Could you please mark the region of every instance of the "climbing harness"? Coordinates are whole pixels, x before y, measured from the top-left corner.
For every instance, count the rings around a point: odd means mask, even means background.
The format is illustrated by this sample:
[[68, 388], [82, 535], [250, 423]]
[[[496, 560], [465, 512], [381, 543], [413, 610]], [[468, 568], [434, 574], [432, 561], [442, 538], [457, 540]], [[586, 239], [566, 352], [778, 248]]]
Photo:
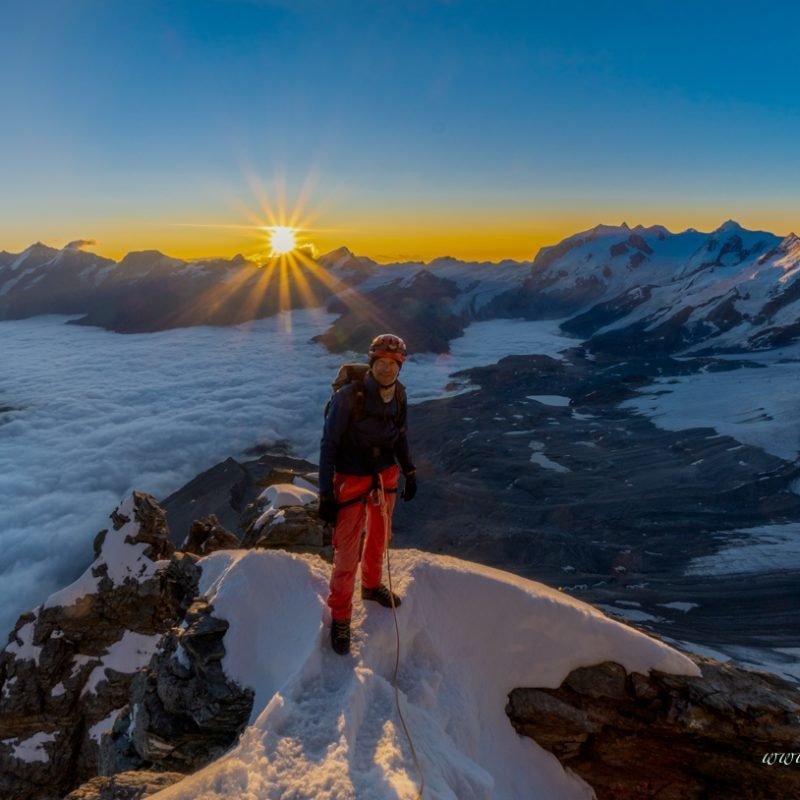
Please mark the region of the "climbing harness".
[[404, 732], [409, 744], [413, 760], [420, 777], [420, 785], [416, 800], [422, 800], [425, 783], [425, 777], [415, 749], [411, 735], [401, 709], [398, 682], [398, 678], [400, 659], [400, 636], [399, 627], [394, 599], [389, 552], [390, 528], [389, 514], [387, 508], [386, 493], [397, 490], [384, 490], [383, 475], [377, 474], [378, 486], [376, 490], [379, 500], [384, 528], [384, 545], [390, 596], [396, 636], [396, 658], [392, 683], [394, 690], [397, 710]]

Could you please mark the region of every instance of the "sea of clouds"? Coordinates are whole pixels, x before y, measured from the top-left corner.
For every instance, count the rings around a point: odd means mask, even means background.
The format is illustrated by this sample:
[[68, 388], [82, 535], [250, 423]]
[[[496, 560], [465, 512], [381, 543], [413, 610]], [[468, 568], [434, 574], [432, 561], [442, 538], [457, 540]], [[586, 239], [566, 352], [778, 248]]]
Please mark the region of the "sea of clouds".
[[[309, 340], [329, 327], [335, 317], [317, 309], [291, 313], [228, 328], [198, 327], [147, 334], [120, 335], [100, 329], [66, 324], [66, 316], [50, 316], [0, 323], [0, 406], [17, 409], [0, 415], [0, 635], [2, 643], [20, 613], [43, 602], [47, 596], [73, 580], [90, 563], [94, 534], [110, 525], [108, 515], [133, 488], [163, 499], [199, 473], [229, 456], [237, 457], [254, 444], [288, 440], [294, 454], [316, 462], [324, 405], [330, 393], [330, 383], [343, 360], [365, 360], [363, 354], [333, 354]], [[553, 355], [575, 342], [558, 334], [558, 321], [534, 322], [500, 320], [472, 325], [445, 356], [414, 355], [401, 373], [412, 403], [438, 398], [469, 387], [452, 385], [451, 374], [463, 368], [494, 363], [507, 354], [546, 353]], [[413, 409], [409, 417], [413, 440]]]

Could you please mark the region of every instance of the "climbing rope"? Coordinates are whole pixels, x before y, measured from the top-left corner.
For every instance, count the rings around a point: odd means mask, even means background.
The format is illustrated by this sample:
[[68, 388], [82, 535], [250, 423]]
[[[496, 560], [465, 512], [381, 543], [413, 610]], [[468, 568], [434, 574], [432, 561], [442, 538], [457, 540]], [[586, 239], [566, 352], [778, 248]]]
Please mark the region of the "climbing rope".
[[401, 708], [398, 681], [400, 658], [400, 634], [394, 598], [389, 552], [390, 536], [391, 529], [383, 483], [383, 476], [379, 474], [379, 495], [384, 528], [385, 550], [390, 597], [396, 636], [396, 656], [392, 684], [394, 689], [396, 706], [399, 718], [410, 748], [415, 765], [420, 777], [420, 784], [416, 800], [422, 800], [425, 783], [425, 777], [413, 743], [412, 738]]

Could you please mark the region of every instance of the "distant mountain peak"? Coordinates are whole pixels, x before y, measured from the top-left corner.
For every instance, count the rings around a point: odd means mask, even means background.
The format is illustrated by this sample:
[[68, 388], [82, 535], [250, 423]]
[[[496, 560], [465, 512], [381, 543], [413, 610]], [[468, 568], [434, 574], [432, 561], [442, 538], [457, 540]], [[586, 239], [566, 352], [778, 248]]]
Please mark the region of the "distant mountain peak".
[[790, 232], [781, 242], [779, 246], [783, 251], [794, 251], [800, 249], [800, 237], [793, 232]]
[[55, 254], [59, 251], [56, 248], [50, 247], [39, 241], [38, 241], [31, 245], [22, 252], [27, 253], [42, 253], [42, 252]]
[[170, 257], [158, 250], [143, 250], [141, 251], [132, 251], [126, 254], [121, 261], [118, 262], [118, 266], [123, 266], [128, 267], [135, 266], [139, 266], [145, 263], [150, 263], [156, 261], [167, 261], [175, 263], [186, 263], [181, 260]]
[[670, 235], [669, 229], [662, 225], [658, 224], [647, 226], [638, 223], [632, 230], [632, 232], [653, 234], [665, 236]]
[[734, 220], [729, 219], [716, 229], [713, 233], [720, 233], [737, 232], [743, 230], [742, 226]]
[[168, 257], [163, 252], [153, 249], [147, 249], [149, 250], [134, 251], [130, 251], [123, 257], [123, 261], [130, 258], [153, 257]]
[[316, 257], [316, 262], [324, 268], [341, 276], [345, 276], [347, 280], [352, 281], [361, 280], [371, 273], [377, 266], [377, 262], [368, 257], [355, 255], [348, 247], [342, 246], [334, 250]]
[[11, 271], [15, 271], [24, 266], [27, 268], [31, 266], [36, 266], [51, 262], [60, 251], [37, 241], [17, 256], [10, 266]]
[[355, 257], [353, 252], [347, 246], [342, 246], [320, 256], [318, 260], [338, 260], [344, 258], [350, 258]]
[[593, 238], [602, 236], [627, 235], [631, 229], [624, 220], [620, 225], [612, 225], [601, 223], [589, 230], [575, 235], [575, 237], [586, 237]]

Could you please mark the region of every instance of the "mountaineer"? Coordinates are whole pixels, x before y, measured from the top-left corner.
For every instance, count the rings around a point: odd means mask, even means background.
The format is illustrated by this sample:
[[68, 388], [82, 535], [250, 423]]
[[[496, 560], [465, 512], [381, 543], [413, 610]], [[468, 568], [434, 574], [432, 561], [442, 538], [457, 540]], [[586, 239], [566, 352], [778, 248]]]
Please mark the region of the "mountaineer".
[[[355, 580], [360, 556], [362, 599], [375, 601], [386, 607], [398, 607], [402, 601], [381, 582], [383, 556], [391, 537], [391, 518], [396, 498], [400, 469], [404, 476], [402, 498], [411, 501], [416, 492], [415, 468], [410, 456], [406, 428], [407, 407], [405, 388], [397, 378], [407, 354], [406, 345], [400, 337], [390, 334], [375, 336], [369, 349], [369, 365], [344, 364], [333, 384], [335, 390], [327, 409], [321, 444], [319, 479], [320, 492], [319, 515], [322, 520], [335, 526], [333, 537], [334, 557], [328, 602], [332, 615], [331, 642], [336, 653], [347, 654], [350, 648], [350, 624]], [[366, 535], [361, 549], [361, 535], [366, 523]]]

